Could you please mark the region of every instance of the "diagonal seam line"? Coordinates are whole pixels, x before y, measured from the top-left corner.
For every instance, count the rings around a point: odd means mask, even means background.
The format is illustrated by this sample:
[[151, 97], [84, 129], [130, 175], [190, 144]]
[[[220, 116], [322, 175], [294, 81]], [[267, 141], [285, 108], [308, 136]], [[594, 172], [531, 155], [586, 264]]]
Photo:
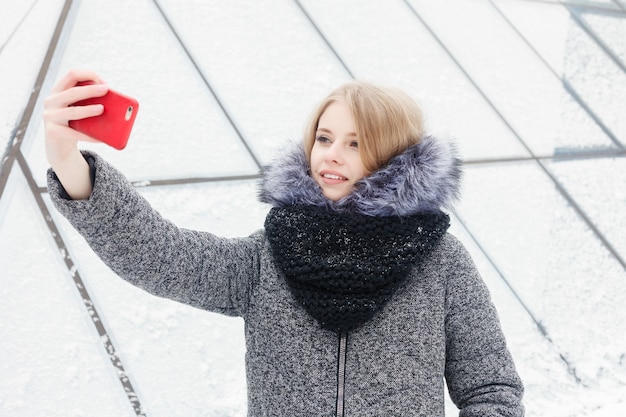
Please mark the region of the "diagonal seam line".
[[250, 156], [253, 160], [260, 172], [263, 172], [263, 166], [262, 164], [239, 129], [237, 125], [224, 105], [204, 73], [188, 48], [163, 9], [157, 0], [152, 0], [158, 11], [179, 44], [192, 65], [215, 100], [223, 113], [229, 122]]
[[520, 296], [510, 282], [506, 279], [505, 275], [488, 252], [483, 246], [475, 235], [456, 211], [452, 211], [461, 225], [475, 244], [483, 254], [489, 263], [512, 293], [515, 298], [530, 317], [543, 338], [554, 348], [567, 369], [569, 374], [573, 377], [576, 383], [586, 386], [577, 374], [575, 366], [560, 352], [543, 323], [535, 315], [529, 307]]
[[[486, 101], [487, 103], [529, 153], [533, 159], [553, 183], [559, 193], [573, 208], [577, 214], [590, 229], [603, 245], [626, 270], [626, 265], [617, 252], [594, 224], [584, 211], [559, 182], [536, 156], [520, 135], [503, 115], [462, 65], [433, 30], [426, 22], [408, 0], [404, 0], [404, 2], [418, 20], [427, 30], [444, 51], [468, 79]], [[561, 359], [567, 364], [568, 368], [578, 383], [580, 381], [568, 361], [563, 354], [560, 354]], [[546, 339], [551, 343], [551, 338], [543, 326], [539, 326], [540, 330]], [[489, 255], [482, 246], [479, 246], [487, 258], [490, 259]], [[514, 291], [513, 291], [518, 298], [522, 298]], [[505, 276], [499, 272], [501, 277]], [[494, 263], [490, 261], [495, 266]]]
[[433, 38], [437, 44], [438, 44], [475, 89], [476, 91], [497, 116], [514, 135], [518, 141], [532, 158], [533, 159], [537, 158], [533, 151], [499, 110], [495, 104], [491, 100], [465, 68], [444, 43], [431, 27], [408, 0], [404, 0], [405, 5], [407, 6], [414, 16], [424, 27]]
[[319, 27], [314, 20], [302, 5], [299, 0], [294, 0], [298, 7], [308, 20], [311, 25], [321, 38], [351, 78], [354, 79], [355, 77], [354, 75], [340, 55], [332, 45], [328, 39], [323, 33]]
[[537, 160], [537, 162], [545, 174], [550, 178], [561, 195], [583, 221], [587, 226], [622, 267], [626, 272], [626, 261], [620, 254], [594, 223], [591, 219], [553, 174], [544, 164], [544, 162]]
[[[626, 66], [624, 63], [602, 39], [600, 36], [598, 36], [591, 26], [581, 15], [588, 9], [579, 6], [565, 5], [570, 15], [576, 22], [587, 34], [620, 69], [624, 72], [626, 72]], [[601, 14], [605, 16], [609, 15], [614, 16], [614, 14], [606, 12], [604, 13], [594, 13], [597, 14]]]
[[31, 119], [40, 93], [41, 87], [45, 79], [64, 27], [70, 10], [74, 0], [66, 0], [62, 10], [43, 62], [41, 66], [29, 99], [28, 103], [16, 128], [12, 136], [9, 141], [5, 154], [0, 162], [0, 198], [2, 198], [15, 159], [20, 151], [26, 130]]
[[0, 47], [0, 54], [1, 54], [3, 50], [9, 43], [13, 37], [17, 32], [23, 23], [30, 14], [34, 7], [38, 1], [39, 0], [35, 0], [20, 20], [13, 30], [9, 35], [5, 41]]
[[[579, 216], [592, 232], [600, 241], [605, 248], [613, 255], [620, 265], [626, 269], [626, 263], [604, 235], [599, 230], [576, 201], [567, 192], [565, 188], [558, 180], [544, 165], [527, 144], [523, 138], [500, 111], [478, 84], [427, 23], [412, 5], [409, 0], [404, 0], [404, 2], [418, 20], [426, 29], [459, 69], [492, 109], [531, 156], [533, 161], [534, 160], [553, 183], [562, 197], [565, 198]], [[621, 150], [625, 149], [622, 145]]]
[[[609, 0], [609, 3], [603, 3], [598, 1], [594, 2], [587, 0], [557, 0], [556, 2], [564, 6], [571, 5], [575, 6], [584, 7], [589, 10], [595, 12], [613, 12], [620, 13], [626, 11], [616, 0]], [[555, 2], [552, 0], [527, 0], [525, 1], [533, 2], [553, 4]]]
[[56, 225], [52, 219], [51, 215], [44, 202], [32, 173], [21, 151], [21, 146], [28, 126], [33, 115], [36, 104], [39, 98], [40, 92], [56, 50], [70, 11], [73, 5], [73, 0], [66, 0], [62, 10], [43, 62], [31, 93], [28, 104], [14, 133], [0, 167], [0, 198], [2, 197], [12, 170], [13, 165], [16, 160], [24, 175], [31, 191], [69, 272], [97, 331], [112, 364], [116, 369], [118, 377], [133, 409], [138, 417], [146, 417], [142, 410], [141, 404], [111, 341], [100, 317], [76, 267], [69, 254]]
[[95, 328], [112, 364], [116, 371], [117, 375], [131, 405], [137, 417], [146, 417], [146, 415], [142, 410], [142, 405], [131, 382], [112, 342], [101, 318], [80, 274], [75, 265], [48, 208], [47, 208], [29, 167], [21, 151], [15, 156], [41, 213], [61, 255], [76, 288], [83, 302], [85, 308]]
[[581, 107], [587, 114], [596, 124], [607, 136], [613, 143], [616, 147], [622, 150], [626, 150], [625, 146], [595, 112], [591, 108], [584, 99], [580, 96], [578, 92], [574, 87], [567, 79], [563, 78], [562, 81], [563, 85], [566, 90], [578, 103]]
[[[604, 133], [613, 143], [617, 147], [622, 150], [626, 149], [624, 145], [595, 112], [591, 108], [574, 87], [565, 77], [561, 77], [517, 27], [513, 23], [493, 0], [489, 0], [491, 5], [510, 27], [520, 38], [525, 44], [555, 77], [560, 81], [567, 92], [582, 109]], [[580, 27], [582, 24], [574, 15], [567, 5], [563, 4]], [[599, 40], [590, 33], [586, 33], [599, 44]], [[605, 50], [605, 52], [610, 53]]]

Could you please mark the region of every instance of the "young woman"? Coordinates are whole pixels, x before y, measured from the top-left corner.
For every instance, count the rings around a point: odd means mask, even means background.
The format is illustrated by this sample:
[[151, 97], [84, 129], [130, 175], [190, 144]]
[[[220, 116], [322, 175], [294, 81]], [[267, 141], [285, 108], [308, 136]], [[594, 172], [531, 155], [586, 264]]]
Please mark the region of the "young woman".
[[103, 111], [99, 106], [68, 107], [72, 102], [106, 93], [106, 85], [75, 86], [79, 81], [98, 80], [96, 73], [73, 71], [60, 80], [45, 104], [46, 147], [51, 166], [47, 180], [52, 200], [97, 253], [119, 276], [152, 293], [211, 311], [243, 317], [245, 324], [249, 416], [444, 416], [444, 379], [461, 416], [523, 416], [522, 386], [500, 328], [499, 321], [486, 288], [463, 246], [447, 232], [449, 217], [441, 210], [451, 206], [459, 190], [460, 164], [450, 144], [423, 133], [421, 111], [404, 93], [359, 82], [348, 83], [331, 93], [314, 112], [302, 143], [289, 148], [265, 173], [259, 198], [272, 206], [265, 221], [265, 228], [245, 238], [230, 239], [179, 228], [159, 215], [112, 166], [93, 153], [78, 151], [77, 142], [88, 139], [67, 126], [69, 120], [93, 116]]

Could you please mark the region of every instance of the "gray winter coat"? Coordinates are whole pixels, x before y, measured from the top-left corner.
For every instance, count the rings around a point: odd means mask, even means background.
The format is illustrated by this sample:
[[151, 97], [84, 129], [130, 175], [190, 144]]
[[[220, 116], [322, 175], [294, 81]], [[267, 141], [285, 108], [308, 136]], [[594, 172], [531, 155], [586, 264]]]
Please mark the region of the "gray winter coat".
[[[244, 238], [221, 238], [208, 233], [181, 229], [160, 216], [135, 190], [121, 174], [97, 155], [87, 154], [95, 168], [94, 190], [89, 200], [72, 201], [65, 198], [63, 189], [52, 171], [48, 174], [49, 192], [55, 205], [86, 239], [93, 249], [119, 276], [150, 293], [211, 311], [245, 319], [248, 416], [444, 416], [444, 377], [461, 417], [524, 416], [521, 401], [523, 387], [506, 346], [497, 315], [487, 290], [466, 250], [453, 236], [446, 234], [428, 258], [413, 270], [391, 299], [375, 317], [343, 338], [320, 327], [294, 299], [273, 260], [268, 241], [263, 230]], [[446, 146], [428, 139], [417, 148], [418, 156], [398, 160], [401, 169], [386, 176], [386, 189], [394, 189], [393, 194], [378, 194], [376, 182], [359, 185], [354, 197], [333, 206], [337, 210], [410, 212], [409, 207], [429, 208], [448, 205], [458, 188], [458, 165]], [[269, 170], [262, 193], [263, 200], [277, 205], [306, 200], [311, 204], [331, 204], [311, 191], [303, 196], [285, 189], [279, 182], [287, 170], [302, 171], [294, 181], [308, 183], [303, 157], [297, 151], [289, 154], [282, 164]], [[419, 185], [411, 187], [388, 186], [389, 178], [404, 177], [396, 180]]]

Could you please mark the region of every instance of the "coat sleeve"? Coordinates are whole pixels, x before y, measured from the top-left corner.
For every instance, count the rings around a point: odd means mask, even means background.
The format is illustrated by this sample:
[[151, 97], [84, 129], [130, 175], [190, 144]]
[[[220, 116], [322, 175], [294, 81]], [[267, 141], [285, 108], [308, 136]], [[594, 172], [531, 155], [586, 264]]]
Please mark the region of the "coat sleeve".
[[260, 234], [245, 238], [231, 239], [218, 237], [208, 233], [182, 229], [162, 217], [134, 188], [123, 175], [97, 155], [85, 152], [85, 156], [95, 172], [93, 193], [88, 200], [69, 200], [53, 170], [48, 170], [48, 189], [53, 203], [85, 239], [98, 256], [117, 274], [134, 285], [160, 297], [168, 298], [200, 308], [228, 315], [243, 316], [246, 309], [249, 284], [258, 274]]
[[446, 269], [448, 279], [446, 299], [446, 317], [445, 321], [446, 341], [446, 379], [451, 398], [460, 410], [459, 417], [520, 417], [524, 415], [524, 408], [522, 404], [523, 385], [517, 373], [510, 353], [507, 348], [505, 338], [502, 332], [498, 316], [487, 289], [469, 255], [461, 243], [452, 238], [454, 243]]

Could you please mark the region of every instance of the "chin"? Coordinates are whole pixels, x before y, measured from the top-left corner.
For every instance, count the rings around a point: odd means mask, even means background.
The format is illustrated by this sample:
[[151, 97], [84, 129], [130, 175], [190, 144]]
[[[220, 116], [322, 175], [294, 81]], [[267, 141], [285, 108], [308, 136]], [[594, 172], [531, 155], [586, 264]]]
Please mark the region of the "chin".
[[335, 190], [332, 192], [325, 192], [323, 193], [325, 197], [332, 201], [337, 201], [349, 194], [346, 192], [342, 192]]

